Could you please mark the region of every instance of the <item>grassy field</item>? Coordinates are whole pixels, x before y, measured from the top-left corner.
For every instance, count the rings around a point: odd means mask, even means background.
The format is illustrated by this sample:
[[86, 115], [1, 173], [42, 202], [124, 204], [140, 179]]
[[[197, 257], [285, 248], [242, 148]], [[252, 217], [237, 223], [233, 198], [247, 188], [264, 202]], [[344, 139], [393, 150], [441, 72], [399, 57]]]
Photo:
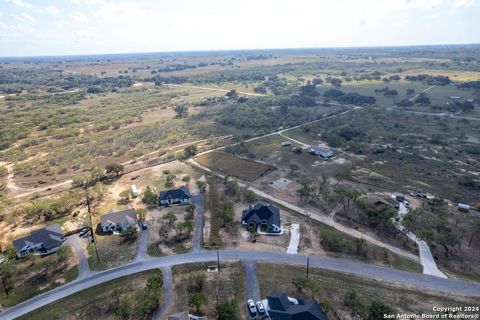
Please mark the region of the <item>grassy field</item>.
[[275, 170], [275, 167], [270, 165], [249, 160], [238, 158], [227, 153], [219, 152], [213, 152], [196, 157], [195, 160], [202, 165], [224, 173], [225, 175], [235, 177], [247, 181], [252, 181], [261, 177], [274, 170]]
[[[73, 294], [19, 318], [25, 320], [43, 320], [66, 319], [89, 319], [93, 320], [100, 319], [139, 319], [139, 314], [128, 317], [122, 317], [118, 307], [121, 301], [134, 300], [135, 296], [140, 293], [147, 282], [152, 276], [162, 277], [161, 270], [152, 270], [113, 280]], [[159, 297], [159, 305], [162, 305], [162, 297]]]
[[[310, 269], [309, 276], [317, 288], [315, 294], [308, 289], [298, 290], [292, 283], [292, 279], [299, 277], [305, 277], [306, 272], [305, 268], [285, 265], [274, 265], [266, 263], [257, 263], [257, 276], [259, 281], [261, 296], [263, 298], [272, 293], [279, 292], [285, 292], [291, 296], [301, 296], [312, 299], [312, 293], [321, 305], [328, 310], [330, 317], [338, 316], [342, 319], [350, 318], [354, 312], [362, 314], [372, 301], [380, 301], [394, 309], [397, 313], [415, 314], [432, 313], [432, 305], [438, 306], [447, 305], [457, 306], [466, 305], [476, 305], [475, 299], [461, 296], [447, 295], [438, 292], [420, 291], [407, 287], [393, 285], [385, 282], [317, 269]], [[352, 291], [356, 292], [356, 298], [352, 304], [355, 308], [345, 304], [347, 294]]]

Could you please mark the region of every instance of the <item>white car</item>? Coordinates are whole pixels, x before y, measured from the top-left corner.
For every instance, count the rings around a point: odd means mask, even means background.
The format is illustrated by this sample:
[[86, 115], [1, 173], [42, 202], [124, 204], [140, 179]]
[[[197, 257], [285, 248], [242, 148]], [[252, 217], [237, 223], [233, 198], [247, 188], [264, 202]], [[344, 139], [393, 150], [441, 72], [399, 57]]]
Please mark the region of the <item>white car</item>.
[[260, 314], [263, 314], [265, 311], [264, 307], [261, 301], [257, 301], [256, 304], [257, 309]]
[[247, 302], [247, 306], [251, 314], [256, 314], [256, 307], [254, 301], [251, 299], [250, 298]]

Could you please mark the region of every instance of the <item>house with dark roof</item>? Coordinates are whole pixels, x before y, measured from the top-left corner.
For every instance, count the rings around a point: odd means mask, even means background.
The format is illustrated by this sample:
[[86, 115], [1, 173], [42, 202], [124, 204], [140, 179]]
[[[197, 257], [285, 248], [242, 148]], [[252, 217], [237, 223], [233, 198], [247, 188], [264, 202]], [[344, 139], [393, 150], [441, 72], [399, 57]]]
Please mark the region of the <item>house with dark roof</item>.
[[280, 233], [281, 229], [280, 212], [278, 208], [270, 204], [257, 203], [244, 210], [242, 214], [242, 218], [241, 222], [243, 227], [252, 227], [256, 230], [260, 229], [261, 231], [271, 233]]
[[17, 253], [17, 257], [20, 258], [24, 257], [33, 252], [39, 252], [41, 256], [50, 254], [57, 251], [65, 240], [63, 232], [59, 224], [53, 224], [48, 226], [31, 232], [28, 236], [14, 240], [13, 241], [13, 245], [15, 248]]
[[320, 157], [325, 160], [329, 159], [329, 158], [333, 157], [333, 151], [327, 148], [316, 146], [314, 146], [312, 145], [308, 147], [308, 151], [309, 153]]
[[135, 209], [132, 208], [121, 211], [109, 213], [101, 216], [100, 219], [102, 230], [104, 232], [111, 232], [123, 234], [129, 227], [138, 228], [137, 220], [136, 215]]
[[189, 190], [186, 186], [182, 186], [182, 187], [178, 189], [174, 189], [163, 191], [160, 192], [159, 199], [159, 205], [164, 205], [168, 206], [173, 205], [184, 205], [191, 204], [192, 202], [192, 198]]
[[327, 320], [328, 318], [321, 305], [314, 300], [308, 300], [301, 298], [293, 298], [289, 297], [284, 293], [275, 293], [268, 296], [265, 304], [264, 305], [269, 315], [271, 320]]

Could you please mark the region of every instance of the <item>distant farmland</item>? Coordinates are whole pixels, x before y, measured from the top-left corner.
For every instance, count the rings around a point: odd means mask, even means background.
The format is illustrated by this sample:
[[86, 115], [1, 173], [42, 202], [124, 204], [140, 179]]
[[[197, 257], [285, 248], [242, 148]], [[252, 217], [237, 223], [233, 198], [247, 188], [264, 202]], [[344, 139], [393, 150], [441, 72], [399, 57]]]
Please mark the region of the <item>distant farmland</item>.
[[265, 164], [249, 160], [238, 158], [230, 154], [219, 152], [214, 152], [206, 154], [197, 157], [196, 160], [200, 164], [212, 169], [219, 171], [226, 175], [238, 178], [247, 181], [253, 181], [276, 169], [275, 166]]

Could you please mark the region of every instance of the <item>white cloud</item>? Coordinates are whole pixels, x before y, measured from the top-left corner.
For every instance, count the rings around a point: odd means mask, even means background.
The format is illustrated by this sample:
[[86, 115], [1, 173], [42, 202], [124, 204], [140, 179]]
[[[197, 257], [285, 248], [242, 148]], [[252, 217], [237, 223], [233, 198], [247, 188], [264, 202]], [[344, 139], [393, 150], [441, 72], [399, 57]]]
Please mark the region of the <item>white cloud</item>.
[[52, 15], [56, 15], [60, 13], [59, 9], [56, 6], [52, 5], [47, 7], [46, 6], [45, 11], [48, 13]]
[[34, 18], [30, 15], [24, 12], [21, 13], [12, 15], [16, 18], [16, 19], [22, 22], [29, 22], [31, 23], [36, 22], [36, 19]]
[[0, 29], [7, 30], [8, 29], [7, 25], [0, 21]]
[[475, 4], [476, 2], [476, 0], [455, 0], [454, 3], [454, 8], [464, 8], [469, 7]]
[[88, 17], [84, 14], [80, 12], [74, 12], [70, 14], [70, 17], [74, 20], [78, 22], [87, 22], [89, 21]]
[[16, 7], [28, 9], [33, 9], [35, 6], [29, 3], [25, 2], [21, 0], [7, 0], [7, 4], [8, 3], [15, 5]]
[[72, 0], [71, 2], [78, 5], [100, 5], [105, 4], [105, 1], [103, 0]]

